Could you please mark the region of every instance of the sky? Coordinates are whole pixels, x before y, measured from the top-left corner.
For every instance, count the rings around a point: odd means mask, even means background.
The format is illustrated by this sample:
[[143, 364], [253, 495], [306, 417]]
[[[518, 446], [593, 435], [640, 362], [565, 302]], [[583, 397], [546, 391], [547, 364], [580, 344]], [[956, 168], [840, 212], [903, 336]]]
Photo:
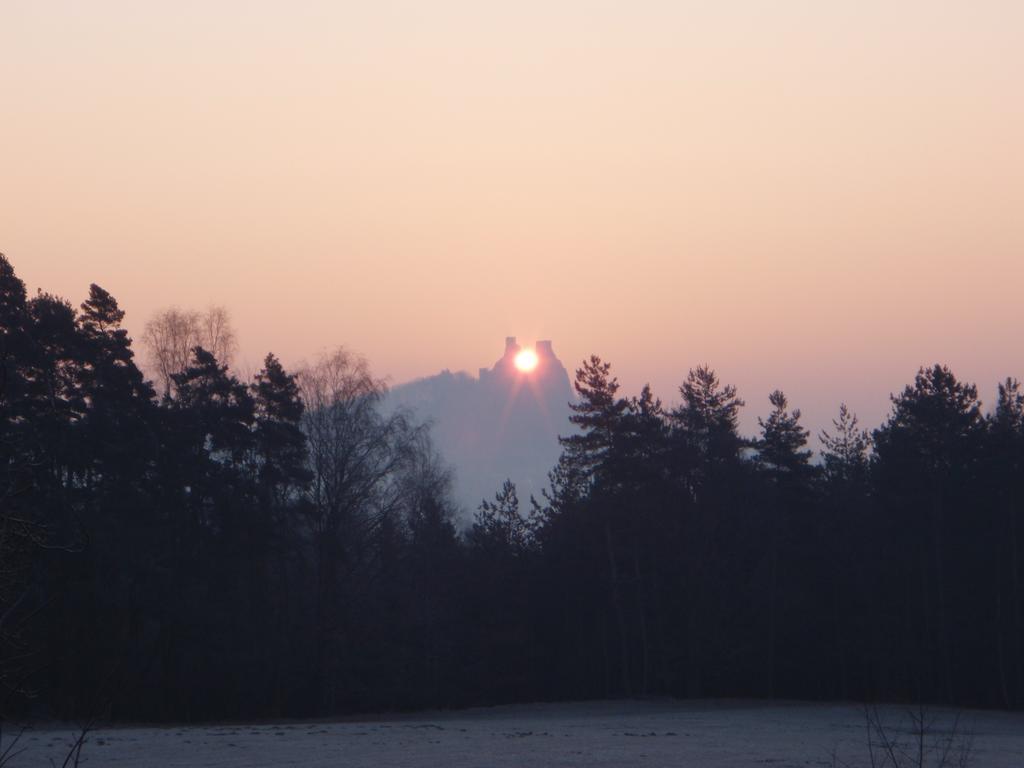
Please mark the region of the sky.
[[240, 336], [240, 363], [252, 370], [269, 350], [291, 365], [340, 344], [366, 355], [375, 372], [397, 383], [445, 369], [475, 371], [500, 357], [505, 335], [550, 340], [570, 370], [592, 352], [609, 360], [628, 394], [647, 381], [669, 403], [689, 368], [708, 362], [745, 397], [748, 432], [774, 388], [783, 388], [814, 430], [826, 424], [844, 400], [873, 427], [888, 411], [888, 395], [910, 381], [920, 364], [946, 362], [991, 402], [997, 380], [1024, 375], [1021, 302], [1024, 286], [1024, 4], [1017, 0], [733, 0], [333, 2], [180, 2], [0, 0], [0, 246], [27, 284], [80, 302], [95, 281], [119, 298], [136, 337], [153, 311], [170, 306], [228, 306]]

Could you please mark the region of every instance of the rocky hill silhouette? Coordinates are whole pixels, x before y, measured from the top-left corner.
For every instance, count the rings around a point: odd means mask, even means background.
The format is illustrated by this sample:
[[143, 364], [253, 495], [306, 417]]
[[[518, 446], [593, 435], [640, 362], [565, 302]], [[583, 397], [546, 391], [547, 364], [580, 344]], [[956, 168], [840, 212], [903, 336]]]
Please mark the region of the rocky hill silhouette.
[[514, 337], [507, 337], [503, 354], [491, 368], [481, 368], [476, 378], [467, 373], [446, 371], [394, 387], [388, 395], [388, 406], [409, 408], [420, 418], [432, 420], [434, 441], [444, 457], [455, 469], [454, 492], [467, 521], [483, 499], [491, 499], [506, 477], [516, 483], [521, 501], [525, 504], [531, 494], [540, 498], [541, 489], [547, 485], [547, 474], [556, 462], [560, 451], [557, 437], [570, 431], [568, 404], [574, 396], [567, 370], [555, 354], [550, 341], [537, 341], [534, 348], [538, 363], [531, 371], [521, 371], [514, 362], [522, 348]]

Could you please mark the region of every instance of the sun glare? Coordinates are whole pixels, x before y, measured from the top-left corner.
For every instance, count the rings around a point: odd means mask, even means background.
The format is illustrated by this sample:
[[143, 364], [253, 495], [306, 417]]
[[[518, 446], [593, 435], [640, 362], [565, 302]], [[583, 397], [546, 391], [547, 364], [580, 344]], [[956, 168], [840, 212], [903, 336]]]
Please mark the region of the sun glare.
[[515, 365], [518, 370], [525, 373], [531, 371], [537, 366], [538, 358], [535, 352], [530, 349], [524, 349], [515, 356]]

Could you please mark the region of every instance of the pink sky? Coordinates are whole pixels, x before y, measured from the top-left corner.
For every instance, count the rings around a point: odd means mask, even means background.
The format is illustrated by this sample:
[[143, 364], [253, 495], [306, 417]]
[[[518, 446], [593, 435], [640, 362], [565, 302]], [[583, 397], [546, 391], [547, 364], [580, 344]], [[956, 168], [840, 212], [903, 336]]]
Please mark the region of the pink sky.
[[399, 382], [445, 368], [475, 370], [500, 356], [505, 335], [551, 339], [568, 368], [593, 351], [611, 360], [628, 391], [650, 382], [670, 402], [688, 367], [708, 361], [747, 398], [747, 428], [781, 386], [816, 428], [845, 400], [873, 426], [887, 410], [887, 394], [910, 380], [918, 365], [942, 360], [979, 385], [987, 402], [1002, 376], [1024, 376], [1021, 301], [1024, 283], [1024, 4], [1014, 0], [813, 2], [809, 0], [637, 1], [281, 3], [4, 2], [1, 9], [0, 246], [27, 282], [80, 302], [94, 280], [119, 298], [136, 335], [155, 308], [219, 303], [231, 308], [241, 337], [243, 364], [255, 366], [268, 349], [293, 363], [340, 343], [365, 354], [377, 372]]

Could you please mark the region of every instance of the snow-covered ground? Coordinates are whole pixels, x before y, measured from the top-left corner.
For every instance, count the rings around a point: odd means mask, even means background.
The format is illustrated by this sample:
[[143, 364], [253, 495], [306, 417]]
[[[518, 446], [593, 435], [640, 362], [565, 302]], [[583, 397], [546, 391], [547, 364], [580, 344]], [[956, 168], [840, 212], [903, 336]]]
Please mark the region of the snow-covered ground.
[[[300, 766], [316, 768], [343, 768], [390, 766], [527, 766], [696, 766], [708, 768], [869, 765], [864, 709], [851, 705], [660, 701], [656, 702], [609, 702], [515, 706], [350, 721], [191, 727], [135, 727], [103, 728], [90, 732], [82, 754], [82, 766], [142, 767], [213, 766], [220, 768]], [[996, 768], [1024, 766], [1024, 713], [962, 712], [959, 727], [973, 736], [970, 766]], [[71, 729], [37, 727], [26, 732], [17, 746], [28, 748], [12, 762], [12, 767], [61, 765], [75, 736]], [[887, 708], [882, 716], [895, 730], [906, 715], [897, 708]], [[950, 721], [952, 713], [934, 710], [936, 736]], [[5, 729], [5, 744], [12, 731]]]

